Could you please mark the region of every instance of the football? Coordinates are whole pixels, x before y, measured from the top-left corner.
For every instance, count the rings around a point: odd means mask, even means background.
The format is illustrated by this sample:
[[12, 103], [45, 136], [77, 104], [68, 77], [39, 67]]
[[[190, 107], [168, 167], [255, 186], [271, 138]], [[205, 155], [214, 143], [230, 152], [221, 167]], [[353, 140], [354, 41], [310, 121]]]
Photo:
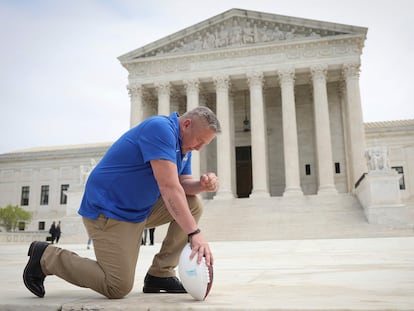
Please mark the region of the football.
[[178, 268], [180, 279], [183, 285], [186, 290], [191, 296], [197, 300], [205, 300], [211, 289], [213, 280], [213, 266], [207, 266], [205, 262], [205, 258], [203, 258], [201, 263], [197, 265], [197, 255], [190, 261], [191, 248], [188, 242], [183, 249], [180, 256]]

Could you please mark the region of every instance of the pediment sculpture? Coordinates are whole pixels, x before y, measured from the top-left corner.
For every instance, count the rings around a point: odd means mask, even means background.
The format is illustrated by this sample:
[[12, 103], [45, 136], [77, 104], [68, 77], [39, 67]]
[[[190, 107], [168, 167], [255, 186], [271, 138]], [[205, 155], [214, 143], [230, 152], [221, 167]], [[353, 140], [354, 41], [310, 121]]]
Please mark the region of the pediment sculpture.
[[182, 53], [218, 49], [222, 48], [237, 47], [274, 42], [279, 42], [295, 40], [306, 38], [309, 39], [318, 39], [322, 37], [329, 36], [339, 35], [344, 33], [336, 31], [321, 29], [316, 29], [303, 26], [299, 26], [248, 18], [233, 17], [225, 21], [195, 32], [180, 39], [162, 46], [142, 55], [141, 57], [148, 57], [166, 54]]

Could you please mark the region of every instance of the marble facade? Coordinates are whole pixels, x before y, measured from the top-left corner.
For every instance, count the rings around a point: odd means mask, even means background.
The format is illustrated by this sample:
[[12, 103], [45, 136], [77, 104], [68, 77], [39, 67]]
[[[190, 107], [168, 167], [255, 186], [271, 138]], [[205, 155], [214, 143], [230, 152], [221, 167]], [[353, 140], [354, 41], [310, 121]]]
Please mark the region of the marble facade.
[[[359, 84], [360, 58], [367, 32], [366, 28], [307, 20], [257, 12], [233, 9], [119, 57], [121, 64], [128, 70], [129, 76], [128, 90], [131, 97], [131, 127], [152, 114], [167, 114], [175, 110], [182, 112], [191, 107], [205, 104], [216, 112], [224, 128], [223, 134], [217, 137], [217, 147], [200, 155], [204, 160], [197, 159], [193, 169], [197, 176], [202, 169], [216, 169], [223, 185], [215, 198], [237, 197], [237, 179], [241, 178], [237, 171], [237, 161], [234, 149], [248, 145], [251, 149], [251, 197], [286, 196], [309, 194], [331, 194], [352, 191], [354, 184], [366, 170], [364, 133]], [[243, 117], [248, 118], [250, 131], [243, 131]], [[212, 163], [206, 167], [200, 167], [205, 162]], [[306, 173], [307, 165], [312, 172]]]

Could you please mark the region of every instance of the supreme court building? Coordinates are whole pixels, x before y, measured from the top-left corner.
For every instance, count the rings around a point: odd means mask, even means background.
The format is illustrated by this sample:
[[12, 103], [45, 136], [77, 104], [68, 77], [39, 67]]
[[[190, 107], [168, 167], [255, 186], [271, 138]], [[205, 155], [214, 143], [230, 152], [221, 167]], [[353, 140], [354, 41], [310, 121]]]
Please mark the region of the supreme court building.
[[[200, 105], [208, 106], [218, 115], [223, 132], [208, 146], [201, 151], [193, 153], [192, 168], [196, 178], [206, 171], [215, 171], [221, 180], [218, 193], [205, 195], [205, 199], [221, 201], [237, 198], [262, 199], [277, 197], [284, 198], [357, 196], [366, 212], [369, 221], [388, 212], [381, 208], [393, 207], [395, 211], [414, 197], [414, 120], [363, 123], [359, 79], [361, 56], [367, 32], [366, 28], [237, 9], [233, 9], [120, 56], [119, 60], [128, 72], [128, 90], [131, 102], [130, 127], [153, 115], [167, 115], [174, 111], [181, 113]], [[35, 213], [30, 230], [47, 230], [50, 223], [60, 217], [68, 217], [65, 222], [68, 227], [76, 213], [88, 172], [103, 155], [111, 143], [41, 148], [8, 153], [0, 155], [0, 205], [17, 204]]]
[[347, 192], [351, 191], [355, 183], [366, 170], [364, 155], [365, 144], [359, 84], [360, 58], [367, 32], [366, 28], [296, 18], [237, 9], [233, 9], [121, 56], [119, 60], [129, 73], [128, 89], [131, 97], [131, 127], [153, 114], [165, 115], [173, 111], [183, 112], [199, 105], [206, 105], [216, 112], [224, 130], [217, 138], [217, 146], [194, 158], [193, 170], [196, 175], [202, 170], [215, 170], [220, 178], [221, 188], [215, 197], [260, 197]]

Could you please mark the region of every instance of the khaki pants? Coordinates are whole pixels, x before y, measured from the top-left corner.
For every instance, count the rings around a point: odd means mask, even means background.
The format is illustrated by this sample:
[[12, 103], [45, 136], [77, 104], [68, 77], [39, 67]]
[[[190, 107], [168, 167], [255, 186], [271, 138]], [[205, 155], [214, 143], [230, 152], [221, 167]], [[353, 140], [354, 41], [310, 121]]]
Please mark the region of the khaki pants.
[[[154, 276], [163, 277], [175, 276], [175, 268], [178, 264], [179, 256], [187, 240], [187, 236], [173, 219], [161, 197], [153, 207], [150, 216], [142, 223], [123, 222], [101, 216], [96, 220], [83, 217], [83, 221], [89, 236], [93, 241], [96, 260], [81, 257], [71, 251], [51, 246], [47, 247], [41, 259], [41, 265], [43, 272], [47, 275], [55, 275], [75, 285], [92, 289], [109, 298], [122, 298], [130, 292], [133, 286], [135, 275], [135, 271], [142, 235], [144, 228], [153, 228], [170, 222], [167, 234], [163, 242], [159, 253], [154, 258], [148, 273]], [[190, 209], [197, 223], [202, 213], [202, 205], [197, 196], [186, 196]]]

